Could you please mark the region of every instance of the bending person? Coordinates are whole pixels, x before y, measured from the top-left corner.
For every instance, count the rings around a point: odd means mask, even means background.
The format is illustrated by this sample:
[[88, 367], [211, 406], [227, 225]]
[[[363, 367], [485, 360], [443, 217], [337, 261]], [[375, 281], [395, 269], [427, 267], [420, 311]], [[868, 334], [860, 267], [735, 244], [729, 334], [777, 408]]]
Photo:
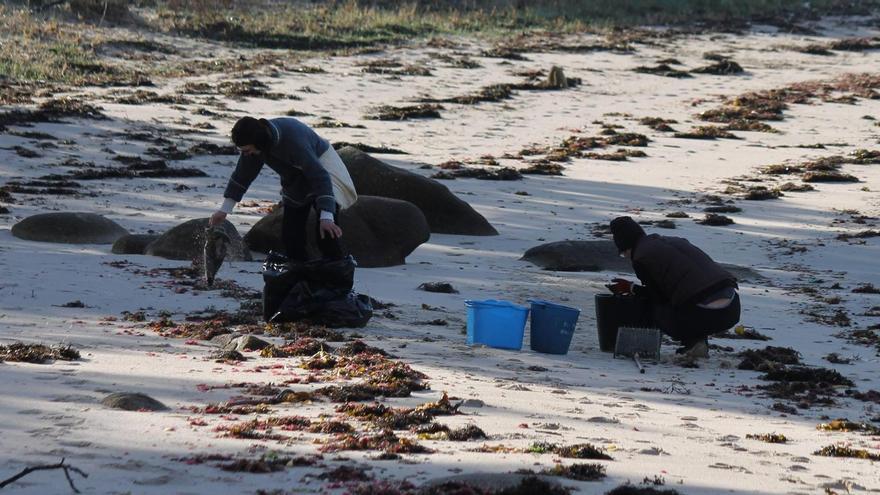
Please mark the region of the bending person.
[[338, 211], [354, 202], [357, 196], [346, 168], [332, 146], [305, 124], [293, 118], [261, 119], [245, 117], [236, 122], [232, 130], [232, 140], [241, 152], [237, 165], [230, 178], [224, 193], [224, 203], [210, 218], [210, 225], [220, 224], [242, 198], [265, 164], [275, 171], [280, 177], [282, 188], [283, 219], [282, 224], [282, 241], [288, 257], [295, 261], [307, 261], [306, 238], [307, 221], [312, 208], [318, 212], [318, 247], [323, 257], [329, 261], [344, 257], [338, 240], [343, 234], [336, 222]]
[[684, 345], [679, 351], [695, 357], [706, 357], [708, 353], [708, 336], [728, 330], [739, 322], [741, 309], [736, 280], [731, 274], [715, 262], [704, 252], [685, 239], [654, 234], [648, 235], [631, 217], [617, 217], [610, 225], [616, 247], [622, 256], [630, 259], [641, 285], [622, 279], [615, 279], [609, 287], [616, 295], [632, 295], [636, 297], [647, 299], [653, 324], [671, 337]]

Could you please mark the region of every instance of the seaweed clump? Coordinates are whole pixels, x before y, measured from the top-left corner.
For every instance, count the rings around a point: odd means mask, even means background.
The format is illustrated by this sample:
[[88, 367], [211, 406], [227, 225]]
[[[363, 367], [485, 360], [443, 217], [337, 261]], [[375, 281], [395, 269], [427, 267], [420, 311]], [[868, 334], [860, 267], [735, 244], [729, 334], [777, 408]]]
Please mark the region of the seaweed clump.
[[418, 105], [398, 107], [387, 105], [380, 106], [375, 109], [373, 114], [368, 115], [366, 118], [374, 120], [384, 120], [389, 121], [400, 120], [423, 119], [441, 118], [440, 110], [444, 109], [441, 105], [433, 104], [423, 104]]
[[875, 426], [862, 422], [854, 422], [844, 418], [833, 420], [827, 423], [821, 423], [816, 426], [817, 430], [835, 432], [859, 432], [874, 436], [880, 435], [880, 427]]
[[697, 223], [704, 225], [711, 226], [725, 226], [730, 225], [735, 223], [732, 219], [726, 216], [714, 213], [706, 213], [705, 217], [701, 220], [697, 220]]
[[768, 434], [747, 434], [746, 437], [748, 439], [759, 440], [768, 443], [780, 444], [784, 444], [788, 442], [788, 438], [784, 434], [770, 433]]
[[398, 437], [390, 430], [386, 430], [380, 433], [372, 435], [349, 433], [339, 435], [333, 440], [327, 443], [320, 448], [320, 452], [334, 452], [350, 450], [380, 450], [385, 452], [398, 454], [405, 453], [431, 453], [434, 451], [423, 446], [412, 440]]
[[694, 139], [713, 140], [721, 138], [724, 139], [742, 139], [723, 128], [716, 126], [699, 126], [693, 128], [687, 132], [678, 132], [673, 135], [677, 138]]
[[848, 458], [861, 459], [875, 461], [880, 461], [880, 454], [870, 452], [864, 449], [855, 449], [851, 447], [843, 445], [829, 445], [818, 450], [813, 454], [819, 456]]
[[568, 446], [561, 446], [553, 443], [545, 442], [535, 442], [525, 449], [525, 452], [542, 454], [547, 453], [552, 453], [567, 458], [603, 460], [613, 460], [613, 458], [600, 449], [588, 443], [577, 444]]
[[570, 479], [578, 481], [598, 481], [606, 478], [606, 469], [604, 465], [596, 463], [578, 463], [569, 465], [556, 464], [553, 468], [544, 470], [541, 474], [564, 477]]
[[41, 344], [14, 343], [7, 345], [0, 345], [0, 361], [21, 362], [40, 364], [55, 360], [68, 361], [72, 361], [80, 359], [80, 353], [70, 345], [64, 346], [60, 345], [52, 346], [48, 346]]
[[741, 351], [738, 356], [743, 360], [738, 364], [738, 369], [745, 370], [752, 370], [764, 372], [783, 367], [786, 365], [797, 365], [801, 363], [800, 358], [800, 353], [794, 349], [782, 347], [768, 346], [763, 349]]

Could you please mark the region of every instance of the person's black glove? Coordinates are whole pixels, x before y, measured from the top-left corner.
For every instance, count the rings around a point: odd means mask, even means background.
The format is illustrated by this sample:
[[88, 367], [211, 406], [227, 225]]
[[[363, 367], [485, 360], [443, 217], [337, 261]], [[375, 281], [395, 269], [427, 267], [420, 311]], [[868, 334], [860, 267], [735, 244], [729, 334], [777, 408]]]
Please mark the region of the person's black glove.
[[616, 295], [627, 295], [632, 294], [634, 283], [630, 281], [623, 279], [616, 278], [612, 280], [612, 284], [605, 285], [611, 292]]

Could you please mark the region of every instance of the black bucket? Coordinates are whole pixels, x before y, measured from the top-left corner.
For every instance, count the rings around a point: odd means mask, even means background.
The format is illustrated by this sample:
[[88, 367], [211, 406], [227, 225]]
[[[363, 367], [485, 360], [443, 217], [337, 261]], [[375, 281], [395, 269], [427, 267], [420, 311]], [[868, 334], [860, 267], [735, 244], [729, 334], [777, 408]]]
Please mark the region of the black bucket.
[[599, 294], [595, 295], [596, 319], [600, 350], [606, 352], [614, 352], [618, 329], [622, 326], [652, 326], [648, 303], [642, 299], [631, 296], [619, 296], [611, 294]]

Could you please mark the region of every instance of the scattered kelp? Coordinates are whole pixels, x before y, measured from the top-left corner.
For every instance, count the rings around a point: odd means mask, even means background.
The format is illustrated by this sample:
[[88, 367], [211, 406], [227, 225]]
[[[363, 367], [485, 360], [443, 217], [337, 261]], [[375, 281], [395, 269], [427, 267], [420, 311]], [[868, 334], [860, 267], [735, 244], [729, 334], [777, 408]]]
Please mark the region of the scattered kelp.
[[880, 427], [875, 426], [864, 422], [855, 422], [844, 419], [837, 419], [829, 422], [819, 424], [816, 428], [821, 431], [840, 432], [855, 432], [864, 433], [868, 435], [875, 436], [880, 435]]
[[351, 465], [341, 465], [329, 471], [324, 472], [318, 476], [318, 479], [339, 483], [346, 483], [371, 480], [373, 477], [366, 473], [369, 468], [360, 467]]
[[655, 66], [639, 66], [631, 70], [638, 73], [657, 75], [665, 77], [678, 78], [689, 78], [694, 77], [686, 71], [679, 70], [671, 67], [670, 65], [661, 63]]
[[670, 124], [677, 124], [678, 122], [672, 119], [665, 119], [657, 117], [646, 117], [639, 120], [639, 124], [645, 125], [654, 130], [661, 132], [675, 132], [675, 128], [672, 128]]
[[611, 456], [607, 455], [603, 450], [588, 443], [578, 444], [567, 446], [561, 446], [557, 444], [546, 442], [535, 442], [525, 449], [524, 451], [528, 453], [535, 453], [539, 454], [552, 453], [565, 458], [592, 459], [597, 460], [614, 460]]
[[192, 168], [181, 168], [169, 167], [164, 160], [145, 160], [139, 156], [120, 155], [113, 158], [117, 161], [123, 162], [126, 166], [122, 168], [110, 167], [99, 167], [89, 162], [67, 161], [60, 164], [75, 169], [65, 174], [53, 174], [42, 176], [41, 179], [58, 183], [69, 180], [96, 180], [119, 179], [150, 178], [174, 178], [207, 177], [206, 173], [198, 169]]
[[711, 226], [725, 226], [730, 225], [735, 223], [732, 219], [726, 216], [718, 214], [712, 213], [707, 213], [703, 219], [697, 221], [697, 223], [704, 225]]
[[710, 65], [690, 70], [693, 73], [704, 74], [723, 75], [740, 74], [746, 71], [736, 62], [727, 58], [723, 58], [715, 63]]
[[377, 434], [362, 434], [350, 433], [337, 435], [335, 439], [323, 445], [319, 450], [325, 453], [352, 450], [377, 450], [387, 452], [400, 454], [431, 453], [434, 451], [423, 446], [412, 440], [398, 437], [390, 429]]
[[815, 187], [811, 185], [807, 184], [796, 184], [792, 182], [787, 182], [777, 187], [780, 191], [789, 192], [804, 192], [815, 191]]
[[880, 88], [880, 75], [865, 73], [861, 74], [847, 74], [831, 80], [796, 83], [781, 88], [748, 93], [732, 98], [727, 99], [721, 107], [701, 113], [698, 117], [702, 120], [721, 123], [729, 123], [740, 120], [764, 121], [771, 120], [782, 120], [788, 105], [809, 103], [815, 99], [828, 99], [839, 93], [856, 98], [869, 98], [874, 99], [880, 97], [875, 89]]
[[238, 149], [233, 144], [225, 145], [220, 145], [209, 142], [200, 142], [191, 146], [188, 150], [190, 154], [195, 155], [227, 156], [239, 155]]
[[365, 354], [378, 355], [388, 357], [388, 353], [381, 349], [373, 346], [369, 346], [361, 340], [354, 340], [342, 346], [337, 352], [338, 355], [351, 357], [360, 354]]
[[426, 119], [437, 118], [442, 118], [439, 110], [443, 110], [442, 105], [432, 104], [422, 104], [420, 105], [398, 107], [387, 105], [379, 106], [374, 109], [372, 114], [366, 116], [367, 119], [392, 121], [397, 120]]
[[285, 98], [290, 99], [299, 99], [295, 96], [274, 92], [270, 92], [269, 88], [266, 84], [254, 79], [240, 81], [223, 81], [216, 86], [217, 92], [226, 96], [241, 99], [248, 97], [252, 97], [276, 100]]
[[275, 454], [266, 454], [256, 459], [239, 459], [228, 463], [218, 464], [217, 466], [224, 471], [260, 474], [282, 471], [286, 468], [291, 467], [313, 466], [323, 457], [319, 456], [299, 456], [295, 457], [279, 456]]
[[284, 358], [296, 356], [312, 356], [322, 352], [332, 352], [332, 348], [324, 342], [316, 339], [307, 337], [278, 346], [270, 345], [261, 350], [261, 357], [280, 358]]
[[699, 126], [693, 128], [687, 132], [678, 132], [673, 135], [677, 138], [694, 139], [713, 140], [721, 138], [722, 139], [742, 139], [718, 126]]
[[527, 167], [520, 169], [520, 173], [528, 175], [544, 175], [561, 176], [566, 168], [556, 163], [554, 163], [548, 160], [540, 160], [542, 161], [528, 162], [529, 164]]
[[462, 442], [466, 441], [487, 439], [488, 437], [484, 431], [475, 425], [467, 425], [463, 427], [451, 430], [448, 426], [436, 423], [432, 423], [412, 430], [420, 439], [454, 441]]
[[880, 294], [880, 288], [875, 287], [872, 283], [866, 283], [855, 288], [850, 291], [854, 293], [867, 294]]
[[336, 411], [353, 417], [362, 421], [367, 421], [383, 429], [400, 430], [405, 430], [415, 426], [424, 425], [430, 423], [438, 416], [446, 416], [459, 414], [458, 409], [462, 403], [452, 404], [445, 393], [439, 401], [427, 403], [415, 408], [393, 408], [379, 404], [361, 404], [347, 403], [341, 406], [337, 407]]
[[55, 360], [68, 361], [74, 361], [80, 359], [80, 352], [68, 345], [47, 346], [42, 344], [13, 343], [8, 345], [0, 345], [0, 361], [21, 362], [40, 364]]
[[828, 43], [827, 47], [831, 50], [842, 51], [863, 51], [880, 49], [880, 38], [876, 37], [862, 37], [860, 38], [847, 38], [833, 41]]
[[783, 194], [777, 189], [770, 189], [765, 186], [754, 186], [748, 188], [743, 195], [743, 199], [757, 201], [762, 200], [777, 199]]
[[793, 349], [782, 347], [768, 346], [763, 349], [746, 350], [739, 353], [739, 356], [742, 360], [737, 367], [742, 370], [752, 370], [764, 372], [774, 369], [778, 369], [787, 365], [797, 365], [801, 364], [799, 352]]
[[569, 465], [557, 464], [552, 468], [546, 469], [539, 474], [557, 476], [578, 481], [600, 481], [606, 477], [606, 468], [603, 464], [593, 463], [588, 464], [584, 463], [578, 463]]
[[192, 104], [192, 100], [186, 97], [180, 95], [160, 94], [152, 91], [142, 90], [136, 90], [134, 92], [115, 97], [112, 101], [116, 103], [130, 105], [141, 105], [153, 103], [168, 104], [185, 105]]
[[825, 182], [861, 182], [858, 178], [852, 175], [836, 171], [811, 171], [805, 173], [802, 177], [803, 181], [808, 183]]
[[782, 434], [772, 433], [766, 434], [747, 434], [746, 438], [760, 441], [768, 443], [780, 444], [784, 444], [788, 442], [788, 438]]
[[677, 490], [671, 489], [659, 489], [652, 487], [646, 487], [636, 486], [628, 484], [623, 484], [605, 493], [605, 495], [682, 495]]
[[42, 103], [34, 110], [16, 110], [0, 113], [0, 130], [4, 130], [6, 126], [27, 124], [37, 122], [60, 122], [66, 118], [73, 118], [103, 120], [107, 118], [102, 112], [102, 108], [93, 106], [73, 97], [64, 97], [48, 100]]
[[270, 336], [281, 337], [291, 340], [297, 340], [304, 337], [309, 337], [317, 339], [323, 339], [329, 342], [343, 342], [351, 339], [350, 337], [337, 330], [318, 325], [314, 325], [306, 322], [288, 322], [284, 323], [273, 323], [265, 325], [265, 334]]
[[875, 461], [880, 461], [880, 454], [870, 452], [864, 449], [857, 449], [844, 445], [832, 445], [821, 448], [812, 454], [819, 456], [861, 459]]
[[449, 169], [433, 174], [431, 178], [438, 179], [449, 180], [459, 178], [472, 178], [480, 180], [488, 180], [505, 181], [522, 180], [524, 175], [518, 170], [511, 167], [501, 167], [497, 168], [471, 168]]

